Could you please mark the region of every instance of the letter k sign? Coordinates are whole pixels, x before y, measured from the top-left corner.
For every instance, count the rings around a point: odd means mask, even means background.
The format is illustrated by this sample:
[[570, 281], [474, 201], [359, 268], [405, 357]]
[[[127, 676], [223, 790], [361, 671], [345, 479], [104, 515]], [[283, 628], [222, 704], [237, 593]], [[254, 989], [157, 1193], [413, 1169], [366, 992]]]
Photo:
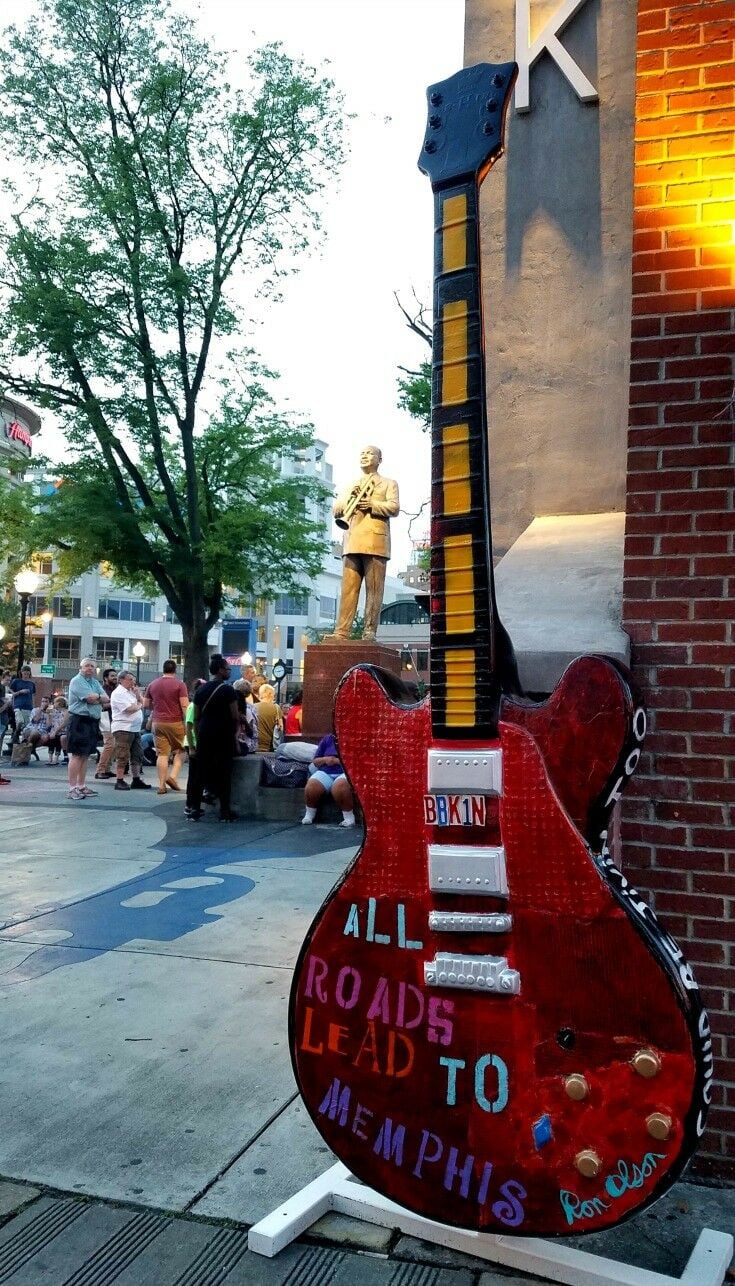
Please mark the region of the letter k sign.
[[558, 36], [581, 8], [586, 0], [565, 0], [556, 12], [547, 21], [532, 43], [530, 37], [530, 12], [531, 0], [516, 0], [516, 59], [519, 69], [515, 93], [515, 109], [521, 113], [530, 111], [530, 69], [545, 50], [550, 54], [583, 102], [597, 101], [598, 94], [595, 88], [559, 41]]

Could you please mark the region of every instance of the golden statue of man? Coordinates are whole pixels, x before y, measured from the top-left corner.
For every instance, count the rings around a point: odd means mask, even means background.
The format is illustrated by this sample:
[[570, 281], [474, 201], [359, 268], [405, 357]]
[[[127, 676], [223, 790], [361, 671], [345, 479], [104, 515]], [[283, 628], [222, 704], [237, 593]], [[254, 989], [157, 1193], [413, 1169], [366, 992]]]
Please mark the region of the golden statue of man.
[[345, 529], [343, 548], [343, 573], [338, 617], [333, 638], [337, 640], [348, 639], [356, 613], [361, 586], [364, 579], [366, 588], [363, 639], [374, 642], [382, 603], [387, 561], [390, 556], [390, 537], [389, 520], [399, 513], [399, 496], [397, 482], [379, 475], [378, 470], [383, 455], [376, 445], [364, 447], [360, 455], [361, 477], [340, 494], [334, 504], [333, 513], [338, 525]]

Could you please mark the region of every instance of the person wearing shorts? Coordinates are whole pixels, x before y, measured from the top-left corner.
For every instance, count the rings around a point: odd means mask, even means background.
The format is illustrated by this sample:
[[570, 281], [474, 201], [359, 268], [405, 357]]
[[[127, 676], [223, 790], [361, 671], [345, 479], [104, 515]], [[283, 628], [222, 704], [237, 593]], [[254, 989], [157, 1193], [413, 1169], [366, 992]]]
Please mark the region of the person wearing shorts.
[[69, 784], [69, 798], [78, 801], [96, 795], [97, 791], [89, 789], [84, 784], [89, 757], [96, 749], [98, 742], [102, 709], [109, 705], [109, 698], [96, 678], [96, 664], [92, 658], [86, 657], [80, 662], [79, 673], [70, 683], [68, 697], [70, 715], [66, 733], [69, 758], [68, 778]]
[[[167, 786], [176, 791], [182, 790], [177, 781], [183, 762], [186, 737], [184, 719], [189, 703], [189, 697], [185, 684], [176, 677], [176, 662], [171, 659], [164, 661], [162, 676], [152, 682], [145, 692], [144, 705], [151, 710], [151, 722], [154, 738], [159, 785], [158, 795], [167, 794]], [[171, 755], [174, 763], [168, 767]]]
[[[116, 767], [116, 790], [150, 789], [150, 785], [141, 779], [143, 756], [141, 738], [142, 720], [142, 696], [136, 687], [133, 673], [121, 669], [117, 677], [117, 685], [111, 695], [111, 726]], [[126, 767], [130, 764], [132, 779], [131, 786], [125, 780]]]
[[313, 825], [320, 799], [327, 793], [331, 793], [343, 813], [342, 828], [352, 828], [356, 825], [352, 792], [338, 756], [336, 742], [333, 734], [328, 734], [318, 744], [314, 758], [309, 767], [310, 778], [305, 787], [305, 814], [302, 820], [302, 825]]

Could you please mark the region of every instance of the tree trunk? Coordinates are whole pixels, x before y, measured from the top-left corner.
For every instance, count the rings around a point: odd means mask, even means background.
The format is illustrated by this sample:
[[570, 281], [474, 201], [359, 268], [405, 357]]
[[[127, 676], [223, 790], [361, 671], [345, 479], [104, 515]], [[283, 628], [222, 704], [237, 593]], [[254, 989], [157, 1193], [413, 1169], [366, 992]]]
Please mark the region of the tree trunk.
[[208, 632], [203, 618], [195, 622], [182, 622], [184, 662], [183, 679], [190, 689], [194, 680], [199, 677], [209, 680], [209, 649], [207, 641]]

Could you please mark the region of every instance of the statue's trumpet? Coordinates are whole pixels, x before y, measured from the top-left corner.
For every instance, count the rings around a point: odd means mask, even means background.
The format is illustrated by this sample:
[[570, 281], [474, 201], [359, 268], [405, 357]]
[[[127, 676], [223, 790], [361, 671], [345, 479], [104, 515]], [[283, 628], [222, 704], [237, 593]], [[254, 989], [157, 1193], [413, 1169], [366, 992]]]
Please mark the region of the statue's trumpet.
[[335, 518], [336, 525], [342, 529], [348, 530], [351, 519], [359, 504], [371, 496], [376, 486], [376, 474], [368, 474], [361, 483], [356, 483], [352, 489], [341, 515]]

